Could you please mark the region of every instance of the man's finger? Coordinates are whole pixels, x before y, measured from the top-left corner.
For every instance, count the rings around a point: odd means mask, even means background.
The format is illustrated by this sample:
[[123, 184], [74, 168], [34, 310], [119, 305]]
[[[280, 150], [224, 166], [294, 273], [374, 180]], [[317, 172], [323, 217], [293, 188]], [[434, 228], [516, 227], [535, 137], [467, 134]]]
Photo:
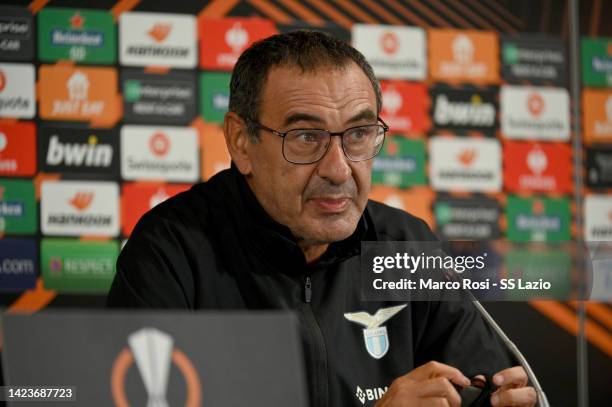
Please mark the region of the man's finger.
[[491, 405], [494, 407], [507, 407], [511, 406], [528, 407], [534, 406], [537, 400], [537, 395], [533, 387], [522, 387], [520, 388], [498, 391], [491, 396]]
[[503, 388], [507, 388], [522, 387], [526, 386], [528, 379], [527, 375], [525, 371], [522, 366], [517, 366], [500, 371], [493, 376], [493, 383], [498, 386], [503, 386]]
[[454, 383], [460, 386], [470, 386], [470, 380], [461, 373], [461, 371], [451, 366], [438, 362], [432, 361], [418, 367], [406, 375], [415, 381], [422, 381], [438, 377], [444, 377], [450, 380]]
[[442, 398], [446, 399], [451, 407], [460, 407], [461, 403], [461, 399], [458, 393], [448, 379], [443, 377], [440, 377], [432, 379], [426, 380], [419, 383], [418, 396], [422, 398]]

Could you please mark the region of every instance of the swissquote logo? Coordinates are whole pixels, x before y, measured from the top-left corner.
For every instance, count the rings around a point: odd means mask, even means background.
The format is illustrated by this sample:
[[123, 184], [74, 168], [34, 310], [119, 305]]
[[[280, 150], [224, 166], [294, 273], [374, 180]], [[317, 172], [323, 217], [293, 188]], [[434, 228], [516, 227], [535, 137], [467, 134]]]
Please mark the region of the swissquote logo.
[[175, 366], [183, 377], [186, 386], [185, 407], [200, 407], [202, 402], [202, 387], [200, 378], [197, 370], [187, 355], [175, 345], [174, 338], [170, 335], [156, 328], [150, 327], [145, 327], [127, 336], [128, 346], [122, 349], [113, 363], [110, 379], [113, 399], [116, 407], [128, 407], [130, 404], [126, 394], [126, 377], [134, 361], [148, 397], [147, 406], [152, 407], [168, 407], [167, 394], [169, 379], [172, 372], [171, 366]]
[[119, 231], [118, 187], [116, 183], [107, 182], [55, 181], [44, 181], [41, 187], [41, 228], [44, 235], [69, 235], [116, 236]]
[[380, 309], [373, 315], [364, 311], [352, 313], [345, 313], [344, 317], [348, 320], [364, 326], [363, 332], [365, 345], [367, 351], [370, 356], [376, 359], [380, 359], [388, 352], [390, 345], [386, 327], [381, 325], [405, 308], [407, 304]]
[[612, 199], [606, 195], [587, 195], [585, 198], [585, 206], [584, 213], [585, 217], [584, 228], [584, 232], [585, 240], [594, 242], [601, 241], [608, 241], [612, 240]]
[[195, 129], [188, 127], [176, 127], [162, 126], [158, 127], [146, 126], [124, 126], [121, 130], [121, 169], [122, 177], [129, 180], [139, 179], [193, 182], [197, 180], [199, 175], [198, 158], [198, 148], [197, 133]]
[[501, 187], [501, 149], [498, 140], [467, 138], [454, 138], [435, 136], [430, 139], [430, 175], [431, 183], [434, 189], [445, 191], [454, 191], [491, 192], [499, 191]]
[[522, 139], [567, 140], [569, 136], [569, 95], [566, 89], [560, 88], [526, 87], [518, 86], [502, 86], [500, 98], [501, 102], [502, 131], [507, 138]]
[[34, 67], [30, 64], [2, 63], [0, 66], [0, 117], [17, 118], [30, 118], [34, 117], [36, 109], [34, 93], [35, 81]]
[[363, 53], [372, 66], [377, 77], [393, 79], [408, 79], [423, 80], [426, 75], [426, 58], [425, 33], [421, 28], [413, 27], [402, 27], [386, 25], [353, 24], [352, 31], [353, 46]]
[[120, 42], [120, 64], [131, 66], [164, 66], [182, 68], [194, 68], [197, 62], [196, 47], [196, 25], [195, 16], [184, 14], [137, 12], [126, 12], [121, 14], [119, 20]]

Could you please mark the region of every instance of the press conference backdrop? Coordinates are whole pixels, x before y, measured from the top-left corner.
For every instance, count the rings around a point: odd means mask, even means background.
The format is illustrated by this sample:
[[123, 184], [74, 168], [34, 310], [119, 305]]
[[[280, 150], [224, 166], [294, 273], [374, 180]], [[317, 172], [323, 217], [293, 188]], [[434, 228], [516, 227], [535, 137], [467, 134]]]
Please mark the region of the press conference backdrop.
[[[114, 275], [116, 257], [140, 216], [155, 205], [230, 166], [220, 124], [227, 109], [230, 72], [240, 53], [253, 42], [275, 33], [298, 28], [316, 28], [349, 41], [367, 57], [381, 82], [384, 104], [381, 116], [392, 130], [379, 157], [374, 161], [372, 198], [406, 210], [426, 220], [443, 239], [565, 242], [580, 239], [599, 241], [612, 240], [612, 36], [610, 4], [598, 0], [581, 2], [581, 96], [573, 101], [569, 93], [568, 8], [565, 1], [315, 1], [276, 0], [163, 2], [150, 0], [106, 1], [9, 1], [0, 6], [0, 225], [0, 283], [2, 305], [11, 310], [37, 311], [46, 307], [100, 307]], [[488, 305], [533, 362], [554, 405], [575, 405], [576, 396], [575, 303], [548, 302]], [[607, 385], [612, 374], [612, 309], [603, 302], [587, 305], [591, 405], [599, 405], [611, 395]], [[570, 107], [580, 102], [581, 148], [575, 150]], [[563, 252], [549, 252], [551, 262], [564, 262]], [[583, 157], [583, 168], [574, 168], [575, 155]], [[576, 206], [576, 187], [581, 191], [582, 206]], [[610, 292], [611, 276], [600, 289]]]

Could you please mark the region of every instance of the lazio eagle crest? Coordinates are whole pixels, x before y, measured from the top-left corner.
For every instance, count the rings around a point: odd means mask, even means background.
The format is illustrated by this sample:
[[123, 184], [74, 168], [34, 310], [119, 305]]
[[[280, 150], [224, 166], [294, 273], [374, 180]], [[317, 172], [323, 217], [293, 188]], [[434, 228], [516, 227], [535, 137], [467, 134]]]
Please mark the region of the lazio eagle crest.
[[403, 305], [379, 309], [373, 316], [365, 311], [352, 313], [345, 313], [344, 317], [348, 320], [364, 326], [363, 332], [366, 349], [370, 356], [376, 359], [380, 359], [386, 354], [389, 349], [389, 340], [386, 327], [381, 325], [405, 308], [408, 304]]

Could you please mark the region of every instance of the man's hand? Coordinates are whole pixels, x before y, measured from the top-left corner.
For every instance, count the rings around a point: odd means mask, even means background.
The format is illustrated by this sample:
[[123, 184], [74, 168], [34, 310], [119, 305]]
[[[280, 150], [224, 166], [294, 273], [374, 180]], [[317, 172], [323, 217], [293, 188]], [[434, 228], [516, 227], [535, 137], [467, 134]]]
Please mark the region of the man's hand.
[[464, 387], [470, 385], [470, 380], [466, 377], [456, 368], [440, 363], [431, 361], [417, 368], [393, 381], [393, 382], [382, 398], [376, 403], [375, 407], [428, 406], [460, 407], [461, 401], [459, 394], [451, 383]]
[[534, 388], [527, 386], [528, 378], [526, 373], [522, 366], [516, 366], [501, 371], [493, 376], [493, 383], [500, 387], [491, 395], [491, 403], [493, 407], [522, 406], [529, 407], [534, 406], [537, 399], [537, 395]]

